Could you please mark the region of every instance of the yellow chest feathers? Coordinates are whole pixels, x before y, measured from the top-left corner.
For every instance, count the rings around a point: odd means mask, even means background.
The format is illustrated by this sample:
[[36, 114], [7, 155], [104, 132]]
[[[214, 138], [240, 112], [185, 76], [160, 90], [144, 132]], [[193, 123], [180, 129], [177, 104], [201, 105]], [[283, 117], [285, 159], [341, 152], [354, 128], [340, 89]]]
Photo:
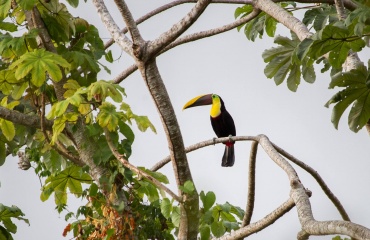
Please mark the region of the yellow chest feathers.
[[210, 114], [212, 118], [218, 117], [221, 113], [221, 102], [219, 97], [218, 96], [214, 97], [213, 95], [212, 101], [213, 100], [211, 109]]

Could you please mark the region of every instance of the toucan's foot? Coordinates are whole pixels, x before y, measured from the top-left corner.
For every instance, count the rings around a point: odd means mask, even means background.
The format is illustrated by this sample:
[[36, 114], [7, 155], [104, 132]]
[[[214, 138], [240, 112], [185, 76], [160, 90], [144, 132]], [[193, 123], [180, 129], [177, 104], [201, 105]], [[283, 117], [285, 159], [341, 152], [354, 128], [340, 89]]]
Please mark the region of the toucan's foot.
[[216, 143], [216, 139], [218, 139], [214, 137], [213, 140], [213, 145], [217, 144]]
[[232, 142], [233, 142], [232, 139], [233, 136], [231, 135], [227, 136], [229, 137], [229, 141]]

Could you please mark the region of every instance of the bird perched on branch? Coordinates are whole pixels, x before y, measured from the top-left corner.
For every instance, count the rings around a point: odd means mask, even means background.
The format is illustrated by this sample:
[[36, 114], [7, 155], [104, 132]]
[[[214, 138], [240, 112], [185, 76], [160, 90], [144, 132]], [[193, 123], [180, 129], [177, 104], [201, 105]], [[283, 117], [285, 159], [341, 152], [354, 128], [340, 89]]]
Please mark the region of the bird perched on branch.
[[[235, 125], [233, 119], [227, 110], [226, 111], [225, 105], [221, 97], [216, 94], [205, 94], [207, 95], [202, 95], [194, 98], [189, 101], [184, 105], [183, 110], [188, 108], [205, 105], [211, 105], [210, 116], [212, 127], [218, 138], [219, 137], [228, 137], [236, 135]], [[234, 148], [234, 144], [235, 142], [230, 140], [230, 141], [224, 143], [225, 145], [225, 149], [221, 165], [224, 167], [229, 167], [233, 166], [235, 161]]]

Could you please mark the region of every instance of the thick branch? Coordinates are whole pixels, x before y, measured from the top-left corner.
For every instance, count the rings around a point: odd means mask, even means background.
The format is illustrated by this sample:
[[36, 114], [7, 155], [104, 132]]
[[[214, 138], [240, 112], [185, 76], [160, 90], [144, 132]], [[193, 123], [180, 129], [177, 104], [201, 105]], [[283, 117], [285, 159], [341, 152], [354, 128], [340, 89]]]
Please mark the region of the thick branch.
[[158, 53], [169, 44], [171, 43], [189, 28], [199, 17], [200, 16], [211, 1], [212, 0], [199, 0], [187, 15], [183, 18], [177, 23], [172, 26], [169, 30], [163, 33], [155, 40], [149, 43], [148, 50], [149, 55], [152, 56], [157, 54]]
[[[17, 124], [33, 128], [41, 129], [41, 122], [39, 117], [35, 115], [29, 115], [21, 113], [17, 111], [8, 109], [4, 107], [0, 106], [0, 118], [2, 118]], [[45, 128], [50, 129], [52, 128], [53, 122], [49, 120], [45, 120]]]
[[251, 147], [249, 162], [248, 181], [248, 193], [246, 209], [245, 214], [243, 218], [242, 227], [249, 225], [252, 217], [254, 207], [255, 195], [255, 181], [256, 165], [256, 161], [258, 146], [258, 142], [254, 141], [253, 140]]
[[298, 215], [302, 228], [307, 234], [314, 235], [342, 234], [358, 239], [370, 239], [370, 230], [362, 226], [346, 221], [316, 221], [313, 217], [311, 206], [307, 195], [305, 189], [292, 166], [281, 156], [273, 146], [266, 136], [260, 135], [260, 139], [259, 143], [272, 160], [281, 168], [285, 171], [289, 179], [291, 187], [291, 191], [290, 195], [296, 204]]
[[144, 41], [140, 34], [135, 21], [127, 5], [124, 0], [115, 0], [115, 2], [123, 18], [129, 32], [134, 43], [138, 42], [137, 44], [141, 43]]
[[122, 33], [118, 26], [115, 22], [104, 3], [104, 0], [92, 0], [92, 1], [96, 8], [99, 16], [100, 16], [102, 21], [106, 28], [110, 33], [110, 34], [114, 40], [125, 52], [131, 56], [133, 56], [132, 50], [131, 46], [133, 45], [126, 35]]
[[250, 235], [258, 232], [262, 230], [272, 224], [278, 219], [286, 213], [290, 211], [295, 205], [295, 204], [292, 198], [290, 198], [276, 209], [272, 212], [260, 220], [251, 224], [241, 228], [231, 233], [220, 238], [217, 239], [222, 240], [233, 240], [241, 238], [244, 238]]
[[350, 219], [348, 215], [343, 206], [339, 200], [331, 191], [319, 174], [312, 168], [303, 162], [299, 160], [281, 148], [274, 144], [273, 143], [274, 148], [281, 154], [285, 157], [299, 166], [310, 174], [318, 183], [324, 192], [327, 196], [332, 202], [338, 210], [343, 219], [343, 220], [350, 221]]
[[291, 192], [291, 196], [296, 204], [299, 219], [303, 230], [307, 233], [311, 235], [322, 235], [337, 234], [346, 235], [356, 239], [369, 240], [370, 238], [370, 229], [366, 228], [362, 226], [351, 222], [345, 221], [316, 221], [313, 217], [312, 212], [309, 201], [307, 197], [301, 184], [297, 184], [297, 187], [293, 187]]
[[[168, 94], [157, 67], [155, 60], [155, 58], [149, 62], [146, 62], [145, 66], [139, 66], [140, 71], [144, 80], [153, 99], [161, 120], [166, 135], [174, 172], [177, 184], [177, 186], [183, 186], [188, 181], [193, 181], [191, 173], [186, 156], [182, 137], [175, 113]], [[199, 220], [198, 216], [199, 206], [199, 201], [198, 194], [196, 190], [191, 193], [184, 193], [179, 190], [184, 199], [184, 203], [180, 205], [181, 213], [179, 232], [178, 239], [196, 239], [198, 232], [198, 226]]]
[[254, 7], [255, 7], [265, 12], [272, 17], [292, 31], [297, 34], [298, 37], [301, 41], [308, 37], [312, 35], [309, 31], [307, 27], [298, 19], [288, 13], [287, 11], [270, 0], [254, 0]]

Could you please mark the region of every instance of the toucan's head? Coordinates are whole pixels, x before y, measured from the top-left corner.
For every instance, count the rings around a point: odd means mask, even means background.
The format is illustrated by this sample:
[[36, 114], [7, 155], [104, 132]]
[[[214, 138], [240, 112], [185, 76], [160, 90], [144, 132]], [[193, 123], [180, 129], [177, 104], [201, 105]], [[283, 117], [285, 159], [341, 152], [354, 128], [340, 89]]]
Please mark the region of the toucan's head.
[[184, 105], [183, 110], [189, 108], [199, 106], [207, 105], [211, 105], [212, 104], [211, 112], [211, 116], [213, 117], [217, 117], [220, 113], [221, 112], [221, 108], [224, 107], [222, 99], [216, 94], [208, 94], [204, 95], [198, 96], [189, 101]]

